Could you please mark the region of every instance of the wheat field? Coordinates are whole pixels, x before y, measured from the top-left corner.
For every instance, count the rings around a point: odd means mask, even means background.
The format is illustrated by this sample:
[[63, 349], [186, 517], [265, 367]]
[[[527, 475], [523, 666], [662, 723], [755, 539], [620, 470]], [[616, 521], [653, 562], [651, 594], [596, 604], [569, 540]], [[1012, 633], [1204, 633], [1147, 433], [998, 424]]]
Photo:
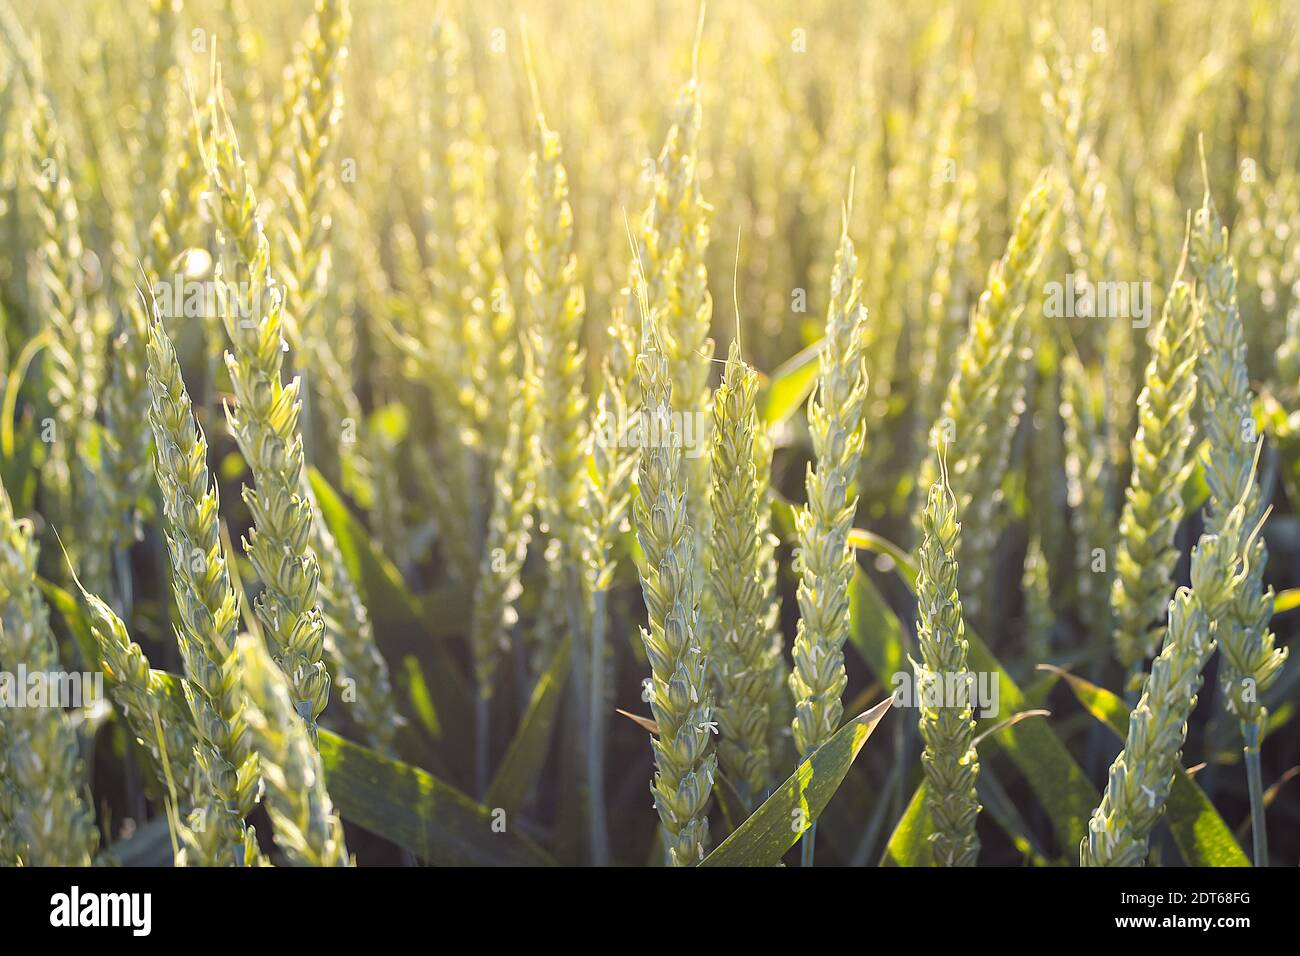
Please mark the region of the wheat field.
[[1300, 864], [1300, 666], [1290, 656], [1300, 599], [1300, 11], [1290, 2], [790, 2], [411, 0], [0, 0], [0, 864], [192, 866], [1255, 866]]

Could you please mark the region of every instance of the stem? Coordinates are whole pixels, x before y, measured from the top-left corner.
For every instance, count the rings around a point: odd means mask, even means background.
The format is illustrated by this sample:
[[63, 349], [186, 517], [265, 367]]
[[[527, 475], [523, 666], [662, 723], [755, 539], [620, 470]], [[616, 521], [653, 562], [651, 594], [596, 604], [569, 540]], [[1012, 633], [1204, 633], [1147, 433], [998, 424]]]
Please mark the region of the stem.
[[1253, 859], [1255, 867], [1265, 867], [1269, 866], [1265, 813], [1260, 756], [1260, 720], [1242, 724], [1242, 731], [1245, 744], [1243, 750], [1248, 782], [1252, 828]]
[[119, 606], [117, 610], [124, 621], [129, 624], [132, 620], [133, 602], [133, 595], [131, 571], [129, 557], [129, 545], [123, 544], [114, 549], [113, 565], [116, 581], [117, 598]]
[[[586, 752], [591, 738], [590, 718], [593, 706], [584, 641], [583, 589], [577, 566], [571, 563], [565, 570], [565, 600], [572, 641], [571, 675], [574, 697], [574, 709], [580, 730], [575, 738], [577, 765], [580, 769], [578, 784], [579, 807], [583, 807], [590, 801], [593, 782], [586, 778], [589, 774], [589, 758]], [[588, 836], [594, 836], [594, 822], [588, 820]], [[588, 849], [594, 863], [596, 848], [594, 843]]]
[[490, 713], [488, 697], [481, 688], [476, 700], [475, 715], [476, 738], [475, 743], [475, 792], [481, 798], [485, 796], [488, 786], [489, 741], [490, 735]]
[[606, 591], [594, 591], [591, 624], [591, 637], [590, 692], [588, 722], [587, 761], [589, 812], [589, 826], [592, 861], [595, 866], [607, 866], [609, 862], [608, 836], [605, 816], [603, 776], [604, 683], [605, 669], [604, 652]]
[[814, 849], [817, 824], [815, 820], [811, 825], [809, 829], [805, 831], [801, 839], [801, 866], [806, 867], [814, 867]]
[[510, 643], [513, 663], [518, 710], [521, 714], [526, 711], [530, 701], [533, 681], [528, 662], [526, 643], [522, 640], [515, 640]]
[[[890, 808], [890, 801], [878, 800], [873, 809], [866, 828], [855, 851], [850, 866], [855, 867], [866, 867], [876, 848], [876, 843], [884, 824], [886, 813]], [[896, 785], [896, 778], [901, 777], [900, 768], [903, 764], [895, 763], [889, 772], [885, 785], [886, 789], [892, 790]]]
[[222, 330], [219, 323], [215, 329], [210, 325], [205, 329], [207, 341], [207, 375], [204, 385], [204, 393], [202, 405], [204, 410], [204, 419], [202, 427], [215, 433], [219, 407], [217, 387], [217, 374], [222, 362], [223, 345]]
[[[907, 766], [907, 733], [908, 721], [899, 720], [895, 722], [893, 739], [894, 749], [894, 766]], [[891, 809], [891, 816], [895, 819], [901, 818], [905, 811], [906, 803], [906, 797], [904, 793], [904, 783], [900, 774], [897, 779], [887, 784], [889, 794], [888, 803]]]

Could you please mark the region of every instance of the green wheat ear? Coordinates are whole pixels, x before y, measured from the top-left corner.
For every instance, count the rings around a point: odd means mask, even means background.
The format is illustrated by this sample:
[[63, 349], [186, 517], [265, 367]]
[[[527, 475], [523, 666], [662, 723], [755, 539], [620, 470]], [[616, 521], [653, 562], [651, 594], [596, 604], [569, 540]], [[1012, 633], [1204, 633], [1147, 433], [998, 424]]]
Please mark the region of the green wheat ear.
[[[1125, 748], [1111, 765], [1105, 795], [1089, 821], [1088, 834], [1079, 847], [1082, 866], [1140, 866], [1145, 862], [1150, 834], [1164, 808], [1186, 735], [1186, 720], [1195, 704], [1203, 666], [1215, 647], [1210, 625], [1196, 592], [1181, 588], [1170, 605], [1164, 648], [1153, 663], [1138, 704], [1131, 716]], [[1194, 553], [1193, 563], [1210, 561], [1223, 544], [1206, 535]]]
[[1140, 866], [1145, 862], [1150, 834], [1165, 806], [1186, 738], [1188, 718], [1195, 706], [1203, 668], [1224, 633], [1236, 625], [1230, 614], [1242, 587], [1252, 577], [1251, 556], [1258, 527], [1248, 524], [1250, 496], [1247, 492], [1223, 518], [1218, 531], [1203, 534], [1191, 557], [1191, 588], [1180, 588], [1170, 606], [1163, 646], [1143, 684], [1141, 699], [1132, 713], [1124, 749], [1111, 766], [1106, 791], [1089, 824], [1089, 832], [1081, 844], [1081, 866]]
[[[168, 691], [160, 674], [151, 670], [149, 661], [138, 644], [131, 640], [124, 622], [103, 600], [82, 588], [78, 585], [100, 656], [99, 664], [108, 680], [110, 696], [144, 754], [153, 779], [149, 785], [153, 797], [160, 800], [169, 793], [168, 772], [181, 781], [183, 790], [178, 796], [187, 805], [192, 801], [192, 789], [198, 782], [194, 752], [197, 742], [189, 716]], [[158, 726], [162, 729], [161, 748], [157, 733]]]
[[43, 508], [48, 518], [72, 533], [67, 541], [77, 566], [96, 589], [102, 589], [107, 579], [106, 554], [113, 527], [100, 510], [98, 460], [88, 449], [106, 373], [105, 356], [111, 316], [100, 293], [87, 276], [85, 236], [88, 224], [74, 192], [70, 148], [53, 106], [39, 78], [28, 77], [31, 105], [23, 130], [25, 178], [32, 198], [34, 227], [30, 240], [33, 266], [35, 316], [40, 328], [49, 330], [44, 371], [55, 429], [47, 460], [42, 467]]
[[800, 616], [793, 652], [794, 666], [789, 685], [796, 705], [792, 731], [799, 755], [808, 756], [837, 731], [843, 711], [841, 696], [847, 682], [842, 651], [849, 634], [849, 587], [857, 559], [848, 541], [857, 505], [855, 482], [864, 443], [867, 384], [863, 345], [867, 311], [861, 302], [855, 250], [849, 236], [846, 209], [831, 281], [825, 344], [821, 352], [818, 385], [808, 404], [808, 419], [815, 453], [806, 475], [807, 504], [796, 513], [799, 552], [800, 582], [797, 594]]
[[393, 755], [395, 734], [405, 721], [397, 711], [388, 666], [378, 648], [370, 615], [348, 570], [336, 539], [322, 519], [308, 482], [304, 482], [304, 494], [308, 495], [313, 509], [313, 542], [321, 561], [321, 576], [318, 590], [326, 626], [325, 649], [336, 665], [340, 679], [354, 682], [355, 696], [349, 703], [351, 715], [370, 743], [382, 752]]
[[292, 701], [292, 689], [256, 635], [243, 635], [236, 645], [243, 672], [243, 685], [246, 695], [245, 714], [253, 744], [261, 759], [262, 778], [266, 785], [266, 805], [273, 825], [275, 841], [293, 864], [303, 866], [349, 866], [342, 825], [326, 789], [321, 760]]
[[[968, 648], [958, 587], [957, 549], [961, 533], [956, 500], [948, 481], [944, 447], [940, 438], [937, 444], [940, 478], [930, 487], [920, 520], [922, 539], [918, 552], [917, 600], [918, 604], [917, 638], [922, 660], [912, 662], [916, 678], [916, 699], [921, 702], [919, 726], [925, 745], [922, 762], [928, 784], [927, 803], [936, 827], [930, 838], [935, 863], [940, 866], [975, 866], [980, 848], [975, 826], [980, 807], [975, 789], [980, 766], [974, 743], [973, 693], [967, 680], [975, 677], [968, 671]], [[965, 696], [960, 703], [942, 698], [946, 687], [955, 687]], [[927, 703], [937, 692], [942, 703], [937, 706]]]
[[751, 810], [765, 794], [772, 768], [768, 749], [770, 693], [776, 661], [770, 633], [766, 528], [761, 511], [766, 505], [757, 476], [755, 447], [757, 372], [741, 359], [738, 343], [732, 340], [722, 382], [714, 397], [712, 448], [712, 540], [709, 554], [712, 624], [710, 644], [718, 692], [719, 756], [723, 769], [738, 788], [743, 804]]
[[[955, 373], [949, 381], [937, 429], [930, 433], [942, 437], [949, 446], [949, 477], [964, 523], [961, 560], [963, 600], [969, 617], [978, 618], [984, 584], [999, 531], [997, 523], [1002, 484], [1025, 390], [1026, 364], [1022, 354], [1030, 334], [1024, 313], [1027, 291], [1045, 250], [1054, 209], [1055, 181], [1045, 170], [1020, 205], [1014, 229], [1001, 259], [990, 268], [987, 283], [971, 318], [969, 334], [960, 346]], [[921, 488], [930, 488], [938, 478], [935, 458], [924, 460], [919, 479]]]
[[[59, 706], [23, 706], [4, 709], [0, 716], [0, 762], [4, 764], [2, 804], [4, 816], [0, 830], [0, 864], [36, 866], [89, 866], [98, 841], [93, 813], [87, 808], [87, 778], [75, 732]], [[38, 550], [30, 521], [17, 519], [7, 489], [0, 483], [0, 659], [13, 671], [24, 666], [29, 673], [53, 673], [61, 670], [47, 609], [35, 582]]]
[[1152, 350], [1138, 404], [1138, 429], [1131, 443], [1132, 472], [1119, 525], [1119, 538], [1111, 596], [1116, 655], [1130, 678], [1130, 691], [1138, 688], [1145, 659], [1155, 653], [1160, 632], [1155, 626], [1166, 607], [1179, 554], [1173, 539], [1186, 510], [1181, 492], [1195, 465], [1192, 453], [1195, 430], [1192, 416], [1197, 390], [1196, 362], [1200, 347], [1199, 317], [1192, 288], [1178, 277], [1172, 286], [1152, 338]]
[[586, 460], [588, 439], [584, 382], [585, 355], [580, 346], [584, 322], [585, 299], [574, 252], [573, 215], [559, 134], [549, 128], [539, 110], [537, 140], [525, 182], [528, 212], [525, 246], [527, 254], [526, 284], [529, 293], [526, 332], [535, 382], [543, 462], [539, 492], [539, 509], [552, 534], [561, 544], [561, 562], [579, 567], [586, 552]]
[[1241, 540], [1234, 542], [1250, 570], [1240, 582], [1229, 609], [1230, 621], [1220, 622], [1218, 638], [1225, 664], [1220, 679], [1226, 708], [1241, 721], [1244, 731], [1261, 726], [1266, 715], [1260, 697], [1276, 678], [1288, 653], [1277, 648], [1269, 624], [1272, 615], [1273, 589], [1264, 587], [1262, 577], [1269, 556], [1262, 535], [1247, 544], [1244, 538], [1261, 514], [1262, 506], [1255, 476], [1255, 461], [1261, 436], [1256, 434], [1247, 366], [1244, 330], [1238, 305], [1236, 267], [1229, 250], [1228, 231], [1221, 222], [1207, 185], [1202, 207], [1194, 214], [1190, 245], [1190, 264], [1198, 280], [1204, 337], [1198, 368], [1200, 421], [1207, 440], [1202, 464], [1211, 495], [1205, 517], [1207, 530], [1222, 535], [1227, 516], [1238, 502], [1248, 516], [1236, 531]]
[[170, 282], [171, 275], [161, 274], [171, 263], [160, 259], [158, 247], [172, 241], [164, 214], [176, 215], [175, 184], [179, 170], [190, 158], [190, 151], [174, 142], [172, 94], [177, 85], [176, 47], [180, 0], [150, 0], [149, 73], [141, 88], [146, 124], [141, 137], [132, 144], [136, 177], [131, 193], [134, 209], [112, 208], [113, 244], [111, 270], [120, 324], [112, 342], [108, 378], [101, 401], [105, 427], [101, 435], [101, 495], [97, 496], [104, 524], [113, 532], [114, 546], [122, 552], [143, 534], [140, 518], [151, 481], [152, 435], [148, 424], [147, 349], [151, 311], [145, 297], [137, 291], [137, 285], [152, 286], [158, 278]]
[[150, 328], [148, 382], [151, 400], [150, 419], [155, 448], [155, 474], [161, 495], [176, 612], [175, 633], [186, 677], [183, 687], [198, 739], [196, 759], [208, 784], [197, 797], [196, 820], [185, 832], [188, 858], [205, 865], [245, 861], [245, 820], [257, 800], [257, 760], [249, 747], [242, 712], [239, 666], [234, 648], [239, 612], [220, 537], [217, 492], [207, 469], [208, 445], [196, 422], [174, 348], [159, 320]]
[[[205, 155], [214, 195], [214, 210], [224, 251], [217, 275], [219, 311], [233, 350], [225, 354], [236, 401], [226, 406], [227, 419], [253, 475], [254, 486], [245, 486], [243, 497], [253, 515], [253, 528], [244, 546], [264, 587], [255, 605], [276, 659], [294, 686], [295, 704], [312, 733], [329, 696], [330, 678], [324, 663], [324, 622], [316, 595], [320, 568], [310, 541], [313, 510], [301, 490], [304, 464], [303, 439], [299, 428], [301, 379], [284, 384], [282, 374], [284, 350], [282, 293], [271, 273], [270, 244], [257, 212], [258, 203], [219, 87], [212, 106], [211, 134]], [[240, 286], [227, 283], [226, 277], [247, 277]]]
[[708, 685], [696, 586], [695, 536], [687, 517], [685, 467], [681, 433], [672, 414], [672, 386], [668, 361], [658, 338], [656, 314], [644, 315], [645, 341], [638, 359], [643, 405], [641, 426], [643, 438], [638, 476], [639, 494], [635, 507], [637, 538], [645, 555], [640, 578], [649, 621], [640, 634], [652, 670], [648, 689], [659, 736], [652, 739], [656, 770], [651, 789], [665, 836], [668, 860], [674, 866], [691, 865], [702, 859], [708, 847], [708, 811], [717, 763], [711, 738], [716, 729], [712, 693]]
[[492, 476], [493, 494], [483, 553], [475, 582], [470, 634], [475, 680], [479, 697], [486, 700], [494, 694], [496, 669], [504, 651], [509, 648], [509, 634], [518, 617], [515, 605], [522, 591], [520, 574], [528, 550], [535, 497], [536, 467], [539, 451], [530, 409], [533, 404], [529, 386], [523, 386], [513, 406], [510, 426], [503, 455]]
[[[672, 123], [656, 162], [652, 199], [643, 216], [627, 287], [622, 291], [627, 315], [637, 314], [636, 292], [643, 280], [649, 307], [659, 314], [661, 347], [668, 359], [673, 391], [673, 411], [690, 416], [707, 429], [710, 391], [708, 381], [715, 345], [709, 334], [712, 316], [706, 261], [712, 207], [703, 198], [699, 175], [699, 147], [702, 123], [702, 107], [698, 78], [693, 75], [679, 92], [672, 115]], [[687, 461], [688, 512], [696, 537], [696, 552], [702, 561], [709, 539], [709, 456], [701, 454]], [[701, 562], [696, 572], [705, 571]]]

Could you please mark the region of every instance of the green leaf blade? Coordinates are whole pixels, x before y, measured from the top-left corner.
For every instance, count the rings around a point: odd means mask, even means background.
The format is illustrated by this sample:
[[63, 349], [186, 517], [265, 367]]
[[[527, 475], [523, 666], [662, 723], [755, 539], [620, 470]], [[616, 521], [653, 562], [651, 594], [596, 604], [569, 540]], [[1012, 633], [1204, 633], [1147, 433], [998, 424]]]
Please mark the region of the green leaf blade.
[[743, 823], [702, 861], [701, 866], [758, 867], [774, 866], [799, 839], [804, 831], [793, 825], [801, 819], [806, 829], [817, 820], [844, 778], [853, 762], [892, 703], [892, 698], [888, 698], [846, 724], [825, 744], [801, 763], [792, 775]]

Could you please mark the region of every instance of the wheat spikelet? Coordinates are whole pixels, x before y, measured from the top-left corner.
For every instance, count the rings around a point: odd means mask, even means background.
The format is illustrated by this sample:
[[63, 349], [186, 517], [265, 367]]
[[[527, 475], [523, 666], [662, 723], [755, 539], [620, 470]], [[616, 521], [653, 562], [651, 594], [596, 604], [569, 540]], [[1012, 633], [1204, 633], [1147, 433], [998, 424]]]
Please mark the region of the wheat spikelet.
[[[656, 161], [652, 197], [642, 217], [628, 283], [621, 294], [624, 315], [637, 314], [637, 291], [643, 285], [650, 307], [661, 312], [664, 327], [660, 332], [673, 384], [673, 410], [689, 419], [701, 434], [693, 437], [706, 449], [709, 400], [708, 376], [715, 346], [709, 335], [713, 304], [707, 288], [707, 269], [704, 259], [709, 237], [708, 219], [713, 209], [703, 199], [699, 179], [698, 153], [702, 116], [699, 85], [694, 74], [680, 91], [673, 112], [673, 121]], [[709, 457], [701, 453], [688, 462], [688, 513], [695, 532], [697, 554], [703, 559], [709, 536]]]
[[485, 130], [485, 107], [471, 84], [470, 71], [461, 63], [466, 42], [451, 19], [441, 13], [436, 19], [429, 54], [431, 113], [425, 120], [430, 143], [426, 161], [426, 207], [431, 227], [426, 240], [433, 260], [429, 283], [433, 293], [437, 356], [453, 368], [460, 386], [454, 396], [468, 417], [469, 438], [483, 449], [488, 465], [502, 454], [508, 433], [509, 383], [519, 372], [518, 328], [495, 225], [491, 188], [494, 153]]
[[632, 477], [639, 457], [628, 437], [636, 418], [635, 411], [640, 401], [636, 365], [636, 331], [628, 320], [624, 302], [612, 304], [610, 320], [605, 331], [606, 353], [602, 362], [601, 387], [596, 399], [592, 446], [592, 467], [588, 470], [587, 505], [591, 514], [592, 539], [588, 547], [590, 588], [594, 591], [605, 590], [611, 582], [615, 569], [613, 547], [627, 519], [631, 498]]
[[[311, 375], [320, 404], [316, 412], [318, 421], [339, 424], [350, 421], [355, 428], [365, 421], [360, 403], [350, 384], [339, 339], [346, 323], [325, 324], [327, 315], [336, 314], [328, 299], [335, 286], [331, 283], [334, 261], [333, 237], [335, 140], [343, 106], [342, 77], [348, 54], [351, 18], [348, 0], [318, 0], [307, 38], [298, 56], [292, 78], [298, 85], [288, 114], [292, 136], [285, 152], [285, 214], [280, 231], [283, 266], [278, 273], [285, 286], [284, 331], [302, 364]], [[338, 442], [338, 453], [352, 464], [357, 464], [356, 442]]]
[[[1201, 669], [1215, 646], [1206, 617], [1194, 594], [1183, 588], [1171, 603], [1164, 649], [1154, 661], [1139, 704], [1131, 715], [1125, 748], [1111, 766], [1105, 795], [1089, 822], [1089, 832], [1079, 847], [1082, 866], [1139, 866], [1145, 861], [1150, 833], [1164, 807], [1186, 733], [1186, 720], [1195, 704]], [[1205, 554], [1208, 543], [1204, 537], [1196, 550]]]
[[514, 605], [522, 590], [519, 577], [530, 539], [531, 516], [534, 505], [535, 457], [539, 454], [528, 408], [534, 400], [524, 393], [515, 403], [505, 452], [493, 476], [495, 490], [481, 562], [475, 584], [471, 631], [474, 670], [479, 696], [485, 699], [492, 696], [496, 667], [510, 627], [518, 620]]
[[[403, 722], [396, 710], [388, 666], [378, 649], [369, 613], [346, 566], [337, 542], [324, 521], [318, 517], [313, 523], [313, 545], [320, 558], [321, 575], [318, 590], [326, 628], [325, 650], [336, 666], [340, 681], [351, 681], [355, 697], [348, 702], [350, 712], [370, 743], [382, 752], [392, 754], [396, 732]], [[310, 485], [304, 482], [304, 494], [308, 495], [315, 515], [319, 516], [319, 508], [310, 494]]]
[[755, 430], [754, 452], [756, 486], [759, 503], [758, 524], [758, 567], [760, 571], [763, 607], [762, 622], [769, 650], [767, 658], [768, 755], [770, 768], [784, 766], [791, 755], [793, 707], [789, 684], [791, 669], [785, 654], [786, 642], [781, 623], [782, 602], [778, 586], [780, 566], [776, 550], [781, 541], [772, 531], [772, 511], [776, 498], [771, 482], [774, 449], [772, 439], [763, 428]]
[[42, 320], [52, 331], [46, 366], [50, 400], [57, 430], [47, 474], [50, 489], [60, 500], [54, 504], [56, 518], [62, 520], [70, 510], [72, 490], [71, 464], [78, 440], [95, 414], [97, 389], [83, 386], [83, 373], [94, 384], [94, 334], [87, 314], [81, 260], [84, 253], [77, 202], [73, 191], [68, 153], [48, 98], [39, 86], [33, 90], [29, 116], [25, 128], [27, 180], [33, 199], [37, 231], [32, 240], [35, 252], [33, 282]]
[[285, 285], [285, 323], [289, 338], [314, 357], [314, 350], [328, 347], [328, 338], [317, 324], [319, 307], [329, 263], [329, 237], [332, 221], [329, 205], [332, 178], [330, 172], [336, 130], [342, 107], [341, 72], [346, 59], [351, 17], [347, 0], [316, 0], [311, 39], [304, 50], [299, 70], [301, 85], [291, 111], [294, 140], [287, 152], [288, 164], [286, 213], [282, 225], [283, 246], [286, 252], [278, 276]]
[[155, 214], [159, 199], [158, 187], [164, 180], [164, 168], [172, 151], [172, 137], [170, 101], [178, 72], [176, 50], [183, 0], [149, 0], [149, 34], [148, 39], [149, 61], [142, 91], [144, 128], [139, 138], [135, 161], [135, 195], [137, 228], [146, 231]]
[[[931, 173], [930, 206], [926, 219], [925, 253], [933, 256], [933, 262], [925, 267], [928, 289], [921, 312], [924, 317], [920, 347], [922, 355], [917, 371], [916, 396], [916, 415], [923, 428], [928, 428], [938, 416], [944, 389], [950, 377], [955, 350], [947, 347], [951, 340], [962, 336], [967, 312], [965, 279], [978, 222], [975, 216], [977, 180], [964, 166], [970, 149], [970, 131], [973, 121], [973, 78], [963, 70], [958, 87], [944, 106], [933, 153], [940, 168]], [[947, 163], [956, 171], [959, 157], [964, 168], [952, 174]]]
[[1047, 661], [1051, 648], [1051, 638], [1055, 622], [1055, 616], [1051, 601], [1050, 568], [1040, 539], [1033, 536], [1028, 544], [1022, 570], [1022, 587], [1025, 597], [1025, 632], [1029, 660]]

